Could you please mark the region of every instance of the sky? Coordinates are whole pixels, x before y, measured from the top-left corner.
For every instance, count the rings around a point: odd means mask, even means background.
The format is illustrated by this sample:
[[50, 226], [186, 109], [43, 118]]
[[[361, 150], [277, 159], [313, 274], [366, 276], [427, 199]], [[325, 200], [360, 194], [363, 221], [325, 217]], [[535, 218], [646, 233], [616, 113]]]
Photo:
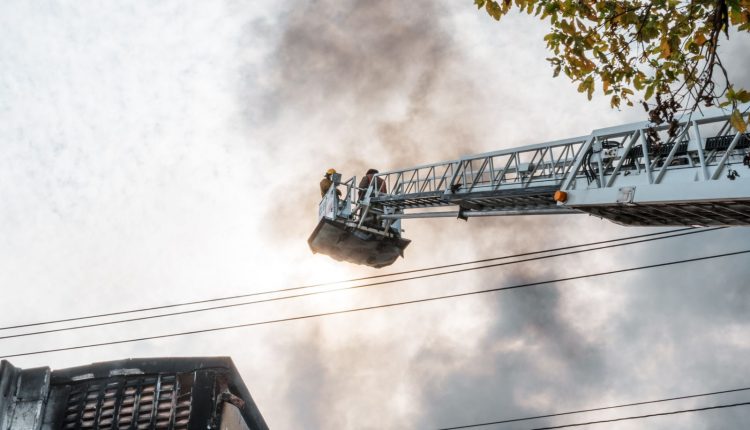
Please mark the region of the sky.
[[[317, 222], [318, 182], [328, 167], [358, 177], [370, 166], [385, 171], [511, 147], [587, 134], [596, 129], [645, 119], [642, 109], [611, 110], [604, 96], [589, 101], [565, 78], [553, 79], [543, 41], [546, 25], [515, 13], [496, 23], [468, 1], [302, 1], [122, 2], [9, 0], [0, 3], [0, 301], [0, 327], [12, 325], [287, 288], [642, 234], [657, 230], [620, 226], [588, 215], [505, 218], [405, 220], [405, 234], [412, 242], [403, 259], [379, 271], [311, 254], [306, 242]], [[750, 386], [750, 296], [746, 255], [476, 296], [186, 336], [10, 358], [14, 366], [59, 368], [130, 357], [231, 355], [271, 429], [434, 429]], [[0, 340], [0, 356], [327, 312], [524, 283], [746, 249], [750, 230], [737, 228], [497, 268], [207, 312]], [[585, 427], [614, 429], [737, 428], [750, 420], [750, 407], [741, 407]], [[488, 427], [494, 429], [522, 429], [750, 400], [749, 392]], [[748, 38], [734, 34], [723, 48], [730, 75], [746, 81]]]

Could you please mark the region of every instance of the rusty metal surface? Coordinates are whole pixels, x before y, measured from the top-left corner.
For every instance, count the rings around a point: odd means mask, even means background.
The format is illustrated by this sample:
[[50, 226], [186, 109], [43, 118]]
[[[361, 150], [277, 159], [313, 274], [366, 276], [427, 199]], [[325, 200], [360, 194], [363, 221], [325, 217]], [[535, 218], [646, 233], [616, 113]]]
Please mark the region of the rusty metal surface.
[[226, 357], [206, 358], [171, 358], [133, 359], [101, 363], [53, 371], [48, 368], [21, 370], [4, 360], [0, 368], [0, 430], [98, 430], [110, 429], [173, 430], [220, 429], [225, 404], [231, 403], [249, 430], [267, 430], [267, 426], [232, 361]]
[[43, 419], [44, 407], [49, 389], [50, 371], [48, 367], [22, 370], [14, 367], [8, 362], [4, 360], [0, 364], [0, 429], [5, 430], [21, 429], [26, 430], [40, 430]]

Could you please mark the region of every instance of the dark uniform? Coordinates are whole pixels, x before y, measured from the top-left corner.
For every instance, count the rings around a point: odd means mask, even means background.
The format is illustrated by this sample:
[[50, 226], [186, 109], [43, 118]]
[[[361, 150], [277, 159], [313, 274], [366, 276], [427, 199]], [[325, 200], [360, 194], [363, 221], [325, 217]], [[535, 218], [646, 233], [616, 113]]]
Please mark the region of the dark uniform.
[[[373, 175], [378, 173], [378, 171], [374, 169], [369, 169], [366, 174], [361, 180], [358, 186], [360, 188], [359, 195], [359, 200], [363, 199], [367, 189], [370, 185]], [[377, 177], [377, 191], [384, 193], [386, 192], [386, 187], [384, 179]]]

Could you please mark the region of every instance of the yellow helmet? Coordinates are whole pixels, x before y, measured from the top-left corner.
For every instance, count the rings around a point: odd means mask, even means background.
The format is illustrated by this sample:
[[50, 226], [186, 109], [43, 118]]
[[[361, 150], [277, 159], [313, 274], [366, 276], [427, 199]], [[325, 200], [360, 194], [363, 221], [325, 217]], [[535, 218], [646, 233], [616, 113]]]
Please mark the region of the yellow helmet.
[[336, 173], [336, 170], [332, 168], [331, 168], [326, 171], [326, 175], [332, 175]]

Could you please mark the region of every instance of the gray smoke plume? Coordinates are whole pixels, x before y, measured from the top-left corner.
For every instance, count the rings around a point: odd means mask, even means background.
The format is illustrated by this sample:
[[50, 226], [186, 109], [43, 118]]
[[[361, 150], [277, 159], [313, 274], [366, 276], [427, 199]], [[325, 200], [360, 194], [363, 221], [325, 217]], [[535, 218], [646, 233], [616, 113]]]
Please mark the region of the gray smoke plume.
[[[273, 59], [275, 84], [267, 99], [267, 110], [274, 115], [273, 146], [280, 159], [300, 153], [319, 161], [319, 171], [291, 171], [296, 189], [280, 188], [273, 194], [286, 196], [273, 206], [272, 240], [279, 242], [301, 242], [312, 229], [314, 221], [292, 224], [282, 213], [296, 217], [301, 207], [314, 209], [318, 199], [317, 182], [325, 169], [333, 166], [348, 175], [360, 175], [369, 167], [386, 169], [456, 158], [462, 154], [477, 152], [476, 141], [493, 127], [481, 113], [486, 106], [478, 87], [460, 71], [467, 61], [454, 41], [438, 2], [351, 2], [319, 1], [297, 4], [284, 15], [283, 28]], [[534, 249], [561, 237], [556, 226], [541, 218], [507, 219], [474, 219], [467, 223], [454, 220], [440, 220], [407, 226], [414, 243], [407, 253], [415, 266], [468, 260]], [[560, 294], [554, 286], [521, 293], [519, 302], [504, 296], [481, 303], [479, 307], [492, 309], [493, 327], [475, 335], [497, 345], [517, 340], [517, 333], [529, 334], [539, 341], [546, 354], [559, 355], [573, 376], [601, 374], [605, 366], [596, 350], [581, 342], [559, 313]], [[301, 391], [290, 388], [289, 400], [307, 412], [298, 418], [307, 428], [332, 428], [342, 425], [340, 414], [329, 413], [340, 408], [341, 395], [352, 391], [345, 381], [378, 369], [364, 369], [355, 363], [368, 363], [361, 353], [366, 347], [323, 352], [317, 335], [294, 349], [288, 367], [291, 379], [303, 381]], [[415, 419], [434, 426], [454, 422], [456, 416], [466, 416], [443, 406], [447, 403], [459, 409], [471, 406], [489, 414], [497, 403], [476, 401], [482, 395], [461, 390], [444, 392], [429, 384], [416, 388], [424, 402]], [[524, 349], [509, 360], [505, 353], [494, 358], [504, 376], [481, 389], [509, 400], [504, 402], [509, 412], [524, 409], [511, 399], [518, 390], [531, 390], [515, 367], [534, 360]], [[414, 370], [410, 380], [432, 379], [428, 372], [456, 355], [452, 342], [431, 336], [419, 342], [413, 356], [396, 361]], [[501, 275], [482, 275], [472, 278], [477, 289], [540, 277], [557, 277], [552, 265], [540, 264], [506, 268]], [[448, 247], [439, 255], [433, 251], [444, 234], [447, 242], [455, 242], [458, 231], [467, 242]], [[369, 386], [372, 398], [387, 399], [389, 387]], [[453, 379], [462, 379], [461, 373], [443, 373], [441, 382], [453, 387]], [[369, 293], [371, 298], [388, 298], [390, 291]], [[387, 350], [400, 351], [397, 334]], [[296, 139], [298, 129], [305, 130], [304, 143]], [[349, 407], [370, 418], [367, 409]], [[404, 319], [396, 316], [393, 325]], [[451, 392], [466, 399], [453, 398]]]
[[[452, 72], [461, 66], [463, 56], [450, 38], [450, 29], [444, 22], [445, 11], [439, 4], [430, 2], [367, 1], [339, 2], [329, 0], [297, 3], [283, 15], [283, 28], [271, 61], [273, 65], [273, 85], [266, 98], [266, 111], [274, 113], [268, 146], [275, 148], [280, 160], [302, 156], [318, 161], [318, 169], [313, 171], [290, 171], [297, 188], [277, 190], [287, 197], [272, 210], [294, 212], [301, 207], [314, 208], [318, 200], [317, 182], [327, 168], [334, 167], [344, 174], [345, 179], [353, 175], [360, 177], [370, 166], [381, 170], [454, 158], [469, 151], [483, 120], [477, 113], [481, 106], [466, 102], [481, 98], [475, 85]], [[313, 225], [306, 223], [291, 234], [286, 225], [279, 240], [309, 233]]]
[[[648, 351], [667, 336], [685, 337], [688, 333], [672, 320], [691, 318], [683, 313], [659, 313], [681, 296], [675, 288], [651, 297], [647, 291], [656, 285], [669, 284], [669, 277], [648, 275], [632, 289], [633, 279], [609, 278], [572, 285], [563, 282], [423, 308], [351, 317], [346, 343], [333, 346], [324, 321], [289, 342], [289, 356], [284, 363], [290, 383], [286, 398], [296, 411], [290, 421], [303, 428], [432, 428], [602, 405], [603, 400], [624, 401], [702, 390], [698, 385], [674, 383], [660, 390], [660, 383], [637, 378], [644, 373], [656, 378], [651, 368], [670, 365], [667, 357]], [[384, 170], [456, 158], [463, 154], [479, 152], [476, 145], [489, 132], [502, 134], [483, 113], [490, 103], [463, 68], [481, 66], [468, 60], [453, 37], [447, 9], [439, 2], [362, 1], [340, 2], [325, 0], [290, 4], [279, 22], [276, 48], [270, 59], [269, 85], [262, 111], [271, 124], [262, 136], [276, 157], [270, 162], [283, 168], [285, 180], [270, 185], [276, 198], [268, 213], [270, 242], [301, 247], [312, 229], [318, 196], [317, 183], [326, 169], [332, 166], [347, 176], [361, 176], [369, 166]], [[407, 251], [409, 268], [513, 254], [637, 232], [587, 217], [546, 217], [414, 221], [406, 223], [407, 236], [415, 241]], [[436, 280], [399, 288], [368, 291], [366, 303], [396, 301], [399, 296], [427, 296], [453, 291], [511, 285], [643, 262], [639, 257], [622, 250], [607, 255], [577, 256], [507, 267], [455, 280]], [[487, 321], [457, 340], [454, 326], [439, 326], [442, 321], [457, 323], [484, 314]], [[726, 306], [705, 296], [680, 302], [692, 314]], [[397, 399], [400, 392], [407, 391], [419, 403], [399, 416]], [[739, 312], [732, 312], [727, 322], [712, 321], [712, 331], [748, 319]], [[388, 335], [369, 338], [373, 319], [390, 328]], [[318, 170], [295, 171], [288, 168], [303, 159]], [[655, 333], [648, 323], [657, 318], [670, 329]], [[680, 353], [697, 353], [689, 344], [673, 346]], [[577, 113], [552, 112], [553, 123]], [[704, 367], [710, 358], [704, 354], [699, 366]], [[641, 255], [657, 256], [641, 249]]]

